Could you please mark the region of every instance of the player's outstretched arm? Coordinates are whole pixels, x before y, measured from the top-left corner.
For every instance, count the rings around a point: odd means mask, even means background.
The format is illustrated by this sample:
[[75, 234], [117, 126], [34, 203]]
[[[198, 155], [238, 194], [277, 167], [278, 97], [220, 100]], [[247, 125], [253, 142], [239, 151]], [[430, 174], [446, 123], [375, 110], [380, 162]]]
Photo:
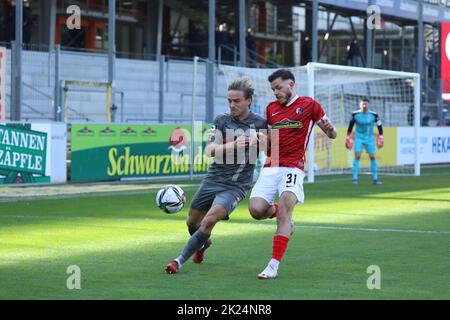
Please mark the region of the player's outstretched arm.
[[325, 115], [326, 116], [323, 116], [321, 120], [319, 120], [317, 124], [327, 136], [331, 139], [335, 139], [337, 136], [337, 131], [336, 129], [329, 118]]

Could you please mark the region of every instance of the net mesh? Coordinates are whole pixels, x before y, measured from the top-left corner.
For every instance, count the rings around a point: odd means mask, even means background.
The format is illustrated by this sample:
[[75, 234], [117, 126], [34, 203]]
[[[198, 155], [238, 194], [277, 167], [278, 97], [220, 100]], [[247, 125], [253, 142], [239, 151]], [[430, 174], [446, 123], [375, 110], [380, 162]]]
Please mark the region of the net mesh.
[[[360, 98], [367, 97], [370, 101], [369, 109], [378, 113], [383, 125], [385, 145], [382, 149], [377, 149], [376, 154], [379, 174], [414, 174], [414, 163], [399, 165], [397, 159], [397, 136], [396, 131], [398, 127], [410, 127], [414, 125], [415, 78], [410, 74], [399, 72], [387, 72], [345, 67], [340, 69], [335, 66], [329, 68], [325, 65], [314, 64], [314, 83], [309, 83], [308, 70], [306, 66], [301, 67], [289, 68], [296, 78], [296, 94], [301, 95], [308, 95], [310, 85], [314, 85], [314, 97], [323, 107], [328, 116], [338, 129], [338, 138], [330, 141], [320, 129], [316, 127], [314, 133], [314, 174], [320, 175], [328, 174], [351, 173], [355, 151], [344, 148], [347, 128], [353, 112], [359, 109]], [[228, 83], [239, 77], [246, 77], [250, 79], [255, 87], [255, 93], [252, 111], [264, 116], [265, 106], [274, 99], [267, 77], [277, 69], [261, 69], [226, 66], [220, 66], [220, 71], [225, 77]], [[370, 158], [364, 149], [361, 159], [359, 173], [370, 173]], [[377, 138], [378, 131], [375, 125], [374, 133]]]

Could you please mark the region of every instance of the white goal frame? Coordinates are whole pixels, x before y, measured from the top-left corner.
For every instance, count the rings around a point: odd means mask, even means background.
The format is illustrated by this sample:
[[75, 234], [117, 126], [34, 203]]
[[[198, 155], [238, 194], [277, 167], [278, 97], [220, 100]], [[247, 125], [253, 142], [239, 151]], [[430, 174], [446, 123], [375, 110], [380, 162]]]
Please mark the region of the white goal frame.
[[[414, 124], [415, 146], [414, 176], [420, 176], [420, 157], [419, 148], [420, 126], [420, 115], [421, 101], [420, 97], [421, 93], [421, 78], [420, 74], [377, 69], [347, 66], [325, 64], [321, 63], [308, 63], [306, 67], [307, 68], [308, 88], [308, 96], [315, 98], [315, 90], [314, 86], [315, 82], [315, 70], [318, 69], [336, 71], [340, 71], [359, 72], [369, 74], [375, 74], [387, 76], [402, 77], [406, 77], [414, 79]], [[311, 183], [315, 181], [314, 164], [314, 148], [315, 144], [314, 139], [314, 134], [311, 134], [308, 149], [307, 161], [308, 163], [308, 182]]]

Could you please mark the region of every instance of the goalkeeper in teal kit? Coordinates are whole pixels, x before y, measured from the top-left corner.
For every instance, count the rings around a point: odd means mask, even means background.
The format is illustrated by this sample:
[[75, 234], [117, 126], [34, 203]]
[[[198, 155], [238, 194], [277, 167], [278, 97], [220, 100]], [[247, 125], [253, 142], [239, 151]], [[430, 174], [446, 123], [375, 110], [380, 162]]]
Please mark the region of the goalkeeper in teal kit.
[[[383, 131], [381, 121], [377, 113], [369, 110], [369, 99], [363, 98], [360, 102], [360, 110], [353, 112], [348, 128], [346, 141], [345, 145], [347, 149], [351, 150], [354, 144], [355, 158], [353, 164], [353, 183], [358, 184], [358, 173], [361, 154], [364, 148], [369, 155], [371, 162], [371, 171], [374, 184], [382, 184], [378, 179], [377, 163], [375, 155], [376, 149], [374, 131], [374, 126], [376, 125], [379, 133], [377, 143], [377, 148], [382, 148], [384, 144]], [[355, 136], [354, 142], [351, 136], [352, 130], [356, 123]]]

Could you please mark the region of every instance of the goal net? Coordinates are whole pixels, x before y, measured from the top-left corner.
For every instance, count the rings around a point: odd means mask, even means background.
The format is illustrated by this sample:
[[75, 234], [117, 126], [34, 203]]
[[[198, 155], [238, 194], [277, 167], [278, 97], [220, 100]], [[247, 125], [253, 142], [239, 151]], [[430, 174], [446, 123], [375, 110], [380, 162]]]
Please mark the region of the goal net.
[[[420, 168], [418, 152], [420, 108], [420, 74], [314, 63], [310, 63], [306, 66], [290, 68], [296, 79], [296, 93], [313, 97], [322, 105], [329, 117], [338, 129], [338, 137], [334, 140], [329, 140], [317, 125], [311, 137], [307, 157], [307, 163], [308, 181], [313, 182], [316, 175], [351, 173], [354, 157], [354, 150], [349, 151], [345, 147], [345, 140], [348, 126], [354, 111], [359, 110], [359, 103], [361, 98], [365, 97], [370, 100], [369, 110], [377, 112], [382, 122], [385, 142], [384, 147], [376, 150], [376, 155], [379, 175], [392, 174], [420, 175]], [[239, 77], [248, 77], [255, 86], [255, 96], [252, 110], [264, 116], [264, 110], [269, 102], [275, 100], [267, 78], [276, 69], [246, 68], [220, 65], [220, 73], [224, 75], [228, 83]], [[399, 140], [399, 130], [407, 131], [410, 135], [412, 147], [407, 150], [401, 150]], [[359, 174], [370, 173], [370, 159], [364, 149], [361, 158], [359, 170]], [[374, 136], [378, 135], [378, 127], [374, 126]]]

